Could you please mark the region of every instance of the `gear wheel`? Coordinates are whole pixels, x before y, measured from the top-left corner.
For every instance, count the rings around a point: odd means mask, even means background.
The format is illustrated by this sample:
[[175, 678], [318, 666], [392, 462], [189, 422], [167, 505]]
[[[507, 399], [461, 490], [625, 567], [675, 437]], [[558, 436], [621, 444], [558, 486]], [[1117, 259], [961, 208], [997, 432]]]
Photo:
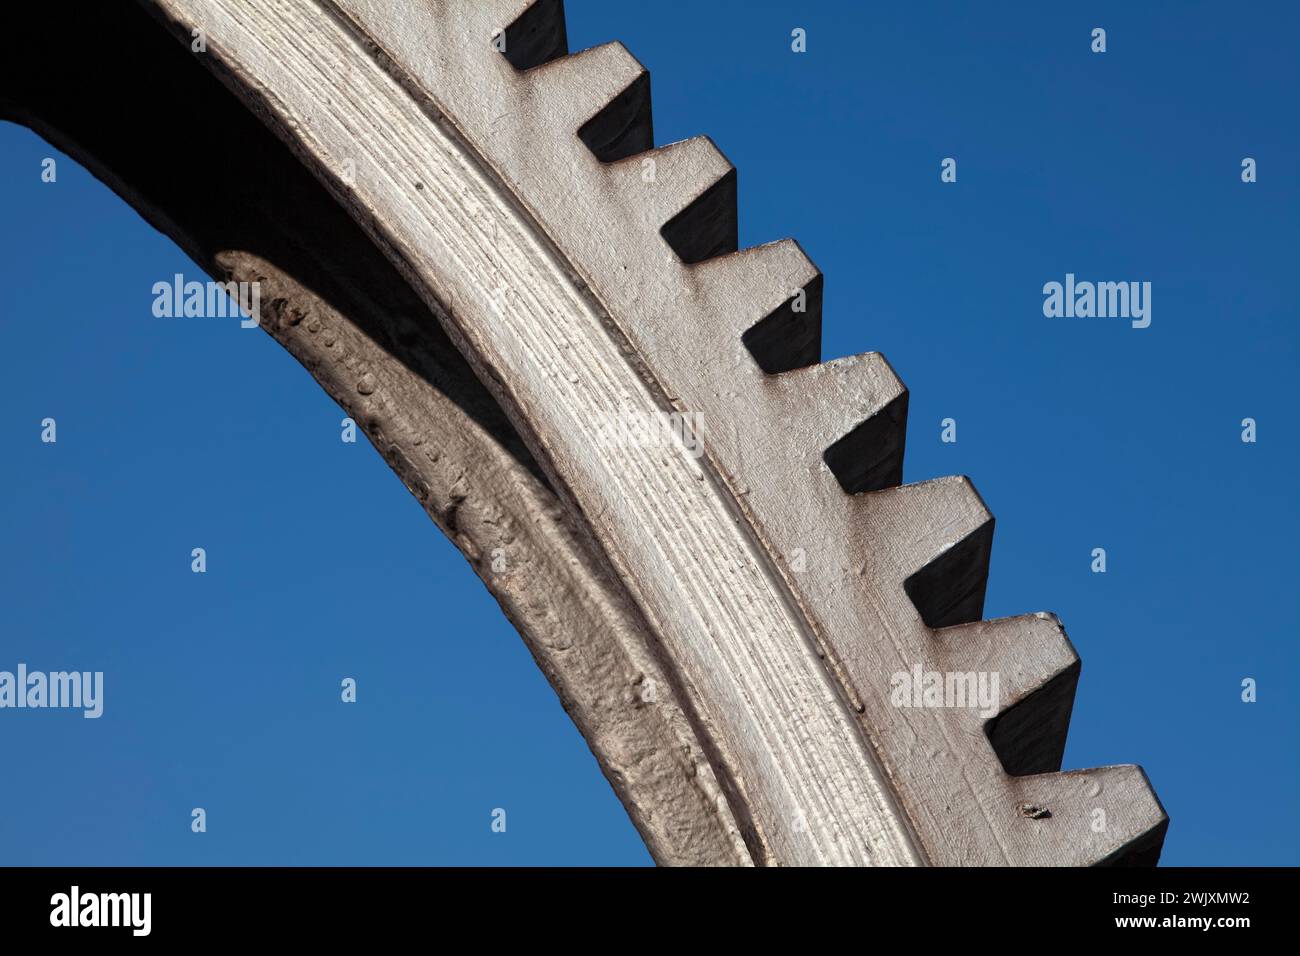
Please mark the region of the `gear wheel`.
[[[509, 416], [591, 543], [628, 590], [705, 740], [755, 862], [787, 864], [1061, 865], [1156, 862], [1168, 820], [1140, 767], [1120, 766], [1059, 773], [1080, 661], [1056, 618], [1045, 613], [981, 622], [994, 518], [965, 477], [900, 486], [908, 392], [882, 356], [871, 353], [819, 364], [821, 274], [791, 240], [737, 251], [736, 171], [710, 140], [700, 138], [653, 148], [649, 74], [619, 43], [569, 55], [560, 0], [149, 0], [185, 41], [201, 32], [213, 67], [322, 179], [427, 302]], [[896, 674], [997, 674], [1000, 699], [991, 719], [965, 707], [900, 707], [893, 692]], [[648, 421], [675, 411], [701, 423], [702, 458], [655, 446], [595, 441], [597, 427], [619, 417]]]

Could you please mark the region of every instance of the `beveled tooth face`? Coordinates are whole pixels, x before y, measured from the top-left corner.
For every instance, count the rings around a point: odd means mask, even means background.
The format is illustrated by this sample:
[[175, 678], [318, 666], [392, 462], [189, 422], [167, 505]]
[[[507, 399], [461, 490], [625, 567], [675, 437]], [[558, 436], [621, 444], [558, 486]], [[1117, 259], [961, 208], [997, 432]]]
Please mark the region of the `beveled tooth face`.
[[823, 462], [846, 493], [878, 490], [901, 482], [906, 425], [907, 390], [889, 364], [880, 353], [864, 353], [782, 373], [758, 383], [762, 392], [780, 396], [780, 404], [772, 408], [775, 415], [805, 448], [821, 449]]
[[879, 490], [862, 497], [860, 518], [853, 532], [861, 550], [872, 554], [879, 573], [901, 584], [925, 625], [934, 629], [979, 619], [982, 609], [995, 519], [967, 477], [955, 476]]
[[997, 714], [991, 717], [973, 710], [955, 709], [941, 712], [956, 719], [967, 731], [982, 728], [1005, 771], [1014, 776], [1053, 772], [1060, 770], [1080, 668], [1080, 660], [1058, 619], [1051, 614], [1031, 614], [952, 626], [934, 633], [934, 667], [943, 672], [971, 672], [996, 676], [998, 689]]
[[1130, 764], [1089, 769], [1010, 778], [1007, 798], [1000, 802], [989, 822], [1006, 836], [1013, 864], [1023, 860], [1067, 866], [1118, 865], [1155, 865], [1169, 820], [1142, 768]]
[[715, 354], [730, 357], [737, 343], [742, 344], [760, 371], [775, 374], [814, 364], [820, 359], [822, 310], [822, 274], [795, 241], [786, 239], [699, 262], [683, 273], [688, 290], [688, 303], [694, 313], [710, 317], [706, 327], [688, 330], [697, 341], [704, 341]]
[[[611, 42], [552, 60], [520, 76], [519, 82], [523, 98], [532, 106], [519, 121], [526, 126], [544, 122], [552, 130], [547, 136], [562, 139], [575, 133], [601, 163], [613, 162], [651, 148], [653, 144], [649, 74], [621, 43]], [[537, 149], [548, 148], [539, 129]]]
[[647, 232], [658, 232], [677, 260], [689, 264], [737, 250], [736, 170], [709, 137], [695, 137], [615, 161], [604, 168], [612, 201], [620, 206], [628, 218], [644, 223]]

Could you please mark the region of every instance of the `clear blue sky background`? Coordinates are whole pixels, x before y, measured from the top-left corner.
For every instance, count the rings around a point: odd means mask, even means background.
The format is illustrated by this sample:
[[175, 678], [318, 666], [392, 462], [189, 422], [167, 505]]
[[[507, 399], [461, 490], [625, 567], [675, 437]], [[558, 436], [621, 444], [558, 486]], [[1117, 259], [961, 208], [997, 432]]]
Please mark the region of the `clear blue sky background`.
[[[1171, 814], [1166, 864], [1297, 864], [1297, 303], [1297, 15], [1293, 3], [902, 4], [758, 2], [623, 4], [568, 0], [571, 47], [620, 38], [653, 72], [657, 142], [708, 132], [739, 168], [742, 245], [796, 236], [827, 275], [825, 355], [883, 350], [912, 390], [906, 480], [969, 473], [998, 518], [986, 614], [1058, 611], [1085, 662], [1065, 764], [1143, 763]], [[218, 320], [157, 320], [150, 313], [152, 283], [197, 269], [98, 182], [66, 160], [53, 186], [38, 179], [48, 147], [26, 130], [0, 125], [0, 381], [0, 668], [105, 670], [106, 714], [96, 722], [70, 712], [0, 711], [0, 864], [647, 864], [648, 856], [581, 739], [488, 593], [368, 445], [339, 442], [339, 410], [269, 336]], [[1043, 318], [1041, 286], [1065, 276], [1153, 282], [1153, 325], [1139, 332], [1121, 320]], [[343, 675], [359, 679], [359, 703], [339, 703]], [[40, 420], [58, 418], [58, 445], [39, 443]], [[190, 548], [207, 548], [208, 574], [190, 573]], [[1091, 27], [1108, 29], [1108, 53], [1089, 52]], [[958, 159], [958, 183], [940, 184], [940, 159]], [[208, 810], [208, 833], [190, 833], [190, 808]], [[1092, 548], [1107, 548], [1109, 573], [1089, 572]], [[959, 442], [940, 443], [939, 420], [956, 418]], [[1244, 416], [1259, 420], [1258, 444], [1240, 442]], [[1258, 679], [1258, 704], [1240, 702], [1242, 678]], [[1244, 156], [1258, 160], [1259, 183], [1239, 181]], [[508, 810], [507, 833], [489, 832], [492, 808]], [[808, 53], [790, 52], [792, 28], [808, 30]]]

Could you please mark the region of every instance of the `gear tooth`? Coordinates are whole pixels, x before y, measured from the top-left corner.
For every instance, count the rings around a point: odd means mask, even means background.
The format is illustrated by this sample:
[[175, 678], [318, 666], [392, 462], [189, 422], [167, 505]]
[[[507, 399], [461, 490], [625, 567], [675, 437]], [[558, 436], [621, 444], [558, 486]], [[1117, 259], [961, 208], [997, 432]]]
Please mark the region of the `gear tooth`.
[[701, 313], [727, 318], [762, 371], [773, 374], [815, 364], [821, 356], [822, 275], [795, 240], [786, 239], [700, 262], [691, 269], [687, 279], [698, 299]]
[[1005, 772], [1014, 776], [1053, 772], [1060, 770], [1081, 663], [1059, 620], [1052, 614], [1031, 614], [947, 627], [935, 635], [945, 662], [944, 670], [985, 672], [998, 675], [999, 712], [989, 719], [972, 710], [959, 709], [948, 712], [959, 718], [980, 722]]
[[908, 397], [907, 390], [885, 358], [880, 353], [865, 353], [785, 372], [763, 382], [765, 388], [781, 397], [780, 417], [799, 430], [798, 442], [806, 447], [823, 449], [822, 459], [846, 493], [871, 491], [896, 485], [901, 480]]
[[692, 264], [737, 251], [738, 237], [736, 170], [709, 137], [694, 137], [622, 160], [609, 166], [610, 172], [639, 205], [642, 216], [658, 228], [663, 238], [682, 262]]
[[491, 0], [499, 21], [508, 24], [503, 28], [505, 44], [503, 55], [518, 70], [529, 70], [563, 56], [568, 52], [566, 21], [563, 0], [533, 0], [529, 3], [522, 3], [515, 0]]
[[577, 135], [601, 162], [613, 162], [652, 148], [653, 138], [649, 73], [621, 43], [611, 42], [555, 59], [525, 74], [528, 90], [546, 97], [546, 116], [560, 128], [577, 126]]
[[894, 543], [880, 559], [889, 561], [926, 626], [937, 629], [981, 619], [995, 521], [969, 479], [964, 476], [936, 479], [877, 491], [866, 496], [866, 541]]
[[1004, 817], [995, 823], [1028, 858], [1010, 862], [1031, 865], [1054, 865], [1153, 866], [1158, 861], [1169, 819], [1141, 766], [1119, 765], [1014, 778]]

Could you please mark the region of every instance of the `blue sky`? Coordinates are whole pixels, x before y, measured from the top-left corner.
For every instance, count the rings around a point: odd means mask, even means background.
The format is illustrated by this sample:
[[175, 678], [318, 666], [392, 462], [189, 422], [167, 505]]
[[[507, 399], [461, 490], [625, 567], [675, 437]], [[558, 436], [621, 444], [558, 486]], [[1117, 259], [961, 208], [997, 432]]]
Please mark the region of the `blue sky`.
[[[968, 473], [998, 518], [985, 615], [1057, 611], [1084, 661], [1065, 765], [1143, 763], [1171, 816], [1165, 864], [1299, 863], [1296, 556], [1297, 168], [1297, 15], [1292, 4], [1145, 3], [953, 5], [760, 2], [620, 4], [567, 0], [572, 49], [620, 38], [652, 71], [657, 142], [709, 133], [739, 168], [742, 246], [795, 236], [826, 274], [825, 357], [882, 350], [912, 390], [905, 480]], [[54, 185], [40, 182], [40, 160], [55, 153], [27, 130], [0, 124], [0, 315], [7, 400], [0, 407], [0, 668], [105, 670], [105, 716], [95, 721], [62, 711], [1, 711], [0, 864], [646, 864], [649, 857], [576, 731], [493, 600], [368, 444], [339, 442], [339, 410], [269, 336], [216, 320], [155, 320], [151, 285], [198, 269], [103, 186], [66, 160]], [[1041, 286], [1070, 272], [1082, 279], [1152, 282], [1152, 323], [1043, 317]], [[341, 676], [359, 680], [358, 704], [339, 703]], [[190, 548], [207, 548], [209, 572], [190, 573]], [[190, 808], [208, 810], [208, 833], [190, 833]], [[44, 417], [58, 419], [57, 445], [39, 442]], [[1242, 157], [1257, 159], [1258, 183], [1240, 181]], [[957, 159], [957, 183], [940, 183], [942, 158]], [[1107, 29], [1107, 53], [1090, 53], [1090, 31]], [[1107, 574], [1090, 573], [1093, 548], [1107, 549]], [[956, 418], [958, 442], [941, 443], [939, 422]], [[1242, 418], [1258, 420], [1258, 442], [1240, 441]], [[493, 808], [507, 809], [507, 833], [490, 832]], [[1240, 702], [1244, 677], [1258, 681], [1258, 702]], [[807, 30], [807, 53], [790, 51], [793, 28]]]

